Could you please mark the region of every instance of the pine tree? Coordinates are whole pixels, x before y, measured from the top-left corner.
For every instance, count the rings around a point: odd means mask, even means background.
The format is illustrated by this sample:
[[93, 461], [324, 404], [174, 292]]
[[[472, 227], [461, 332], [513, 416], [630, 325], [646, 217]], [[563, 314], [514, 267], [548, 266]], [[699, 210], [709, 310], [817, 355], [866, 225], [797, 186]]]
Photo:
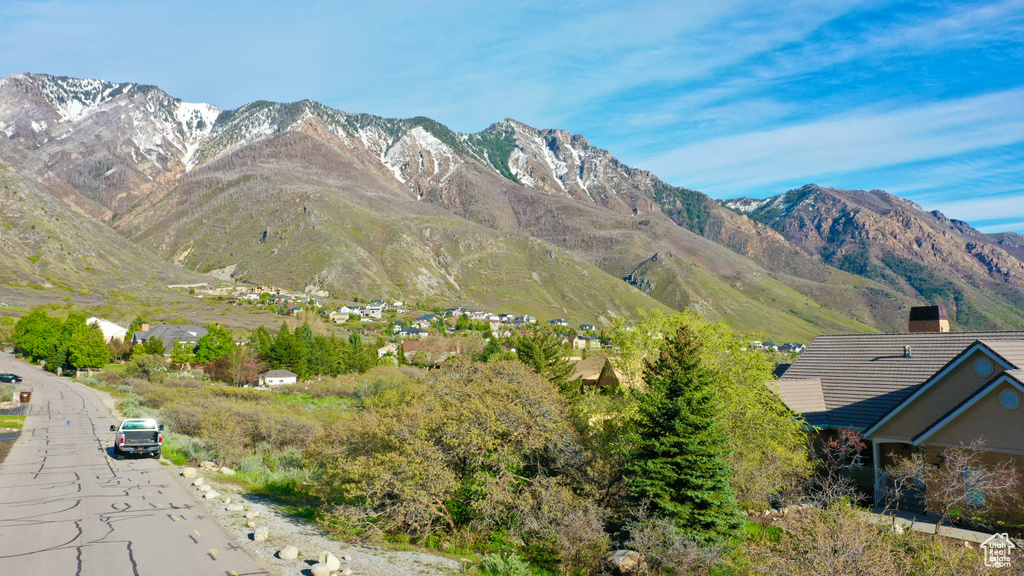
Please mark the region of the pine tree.
[[547, 379], [565, 394], [571, 394], [577, 387], [569, 386], [570, 378], [575, 370], [566, 358], [567, 351], [562, 342], [563, 338], [548, 329], [521, 336], [515, 343], [516, 353], [520, 360], [538, 374]]
[[719, 424], [722, 414], [714, 395], [715, 382], [700, 360], [701, 347], [688, 327], [684, 327], [664, 344], [658, 359], [646, 367], [645, 378], [646, 390], [637, 393], [638, 423], [631, 437], [633, 452], [625, 470], [629, 489], [637, 501], [648, 501], [655, 514], [671, 519], [686, 535], [704, 543], [726, 539], [742, 525], [743, 518], [730, 484], [731, 470], [728, 464], [728, 438]]

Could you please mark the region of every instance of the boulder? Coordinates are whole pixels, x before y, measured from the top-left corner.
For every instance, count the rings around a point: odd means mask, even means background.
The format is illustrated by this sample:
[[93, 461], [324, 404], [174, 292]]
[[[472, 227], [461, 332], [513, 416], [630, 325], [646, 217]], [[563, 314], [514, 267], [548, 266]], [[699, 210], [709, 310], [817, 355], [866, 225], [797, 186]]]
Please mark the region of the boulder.
[[261, 542], [266, 541], [269, 537], [269, 528], [265, 526], [257, 527], [254, 531], [253, 540], [257, 542]]
[[329, 576], [332, 572], [326, 564], [321, 563], [317, 563], [312, 566], [310, 570], [312, 576]]
[[298, 555], [298, 548], [294, 546], [290, 545], [278, 551], [277, 555], [279, 559], [286, 560], [293, 560], [297, 559]]
[[211, 499], [215, 498], [220, 495], [219, 494], [216, 490], [211, 489], [207, 491], [206, 492], [204, 497], [207, 499]]
[[192, 479], [197, 477], [198, 472], [196, 468], [192, 467], [187, 467], [182, 470], [183, 477]]
[[200, 486], [204, 484], [205, 483], [205, 479], [201, 477], [197, 477], [197, 478], [193, 480], [192, 484], [194, 485], [192, 486]]
[[319, 557], [319, 563], [324, 564], [328, 566], [332, 572], [336, 571], [340, 569], [341, 564], [340, 560], [329, 551], [323, 551]]
[[200, 484], [202, 485], [198, 485], [198, 489], [202, 492], [208, 492], [212, 490], [212, 486], [211, 486], [207, 484]]
[[214, 462], [210, 461], [204, 461], [200, 463], [200, 467], [207, 470], [216, 470], [219, 468]]
[[352, 568], [345, 568], [345, 569], [341, 571], [341, 575], [344, 576], [349, 576], [353, 573], [351, 569]]
[[246, 524], [247, 527], [251, 528], [255, 528], [256, 526], [255, 522], [254, 522], [250, 520]]
[[257, 511], [251, 511], [247, 513], [246, 512], [245, 517], [248, 519], [252, 519], [257, 517], [261, 514]]
[[629, 550], [618, 550], [613, 552], [609, 560], [610, 563], [619, 574], [634, 574], [639, 572], [641, 555], [635, 551]]
[[231, 504], [227, 505], [226, 510], [230, 512], [239, 512], [244, 511], [244, 506], [241, 504], [234, 503], [236, 504]]
[[226, 467], [221, 467], [219, 470], [221, 474], [223, 474], [229, 476], [233, 476], [236, 474], [234, 470], [230, 468]]

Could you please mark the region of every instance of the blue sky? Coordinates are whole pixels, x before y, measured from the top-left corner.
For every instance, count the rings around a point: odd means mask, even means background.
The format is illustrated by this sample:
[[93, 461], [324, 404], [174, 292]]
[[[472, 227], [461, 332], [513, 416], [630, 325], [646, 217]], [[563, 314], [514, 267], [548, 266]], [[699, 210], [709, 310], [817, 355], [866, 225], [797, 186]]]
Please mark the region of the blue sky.
[[257, 99], [292, 101], [309, 98], [342, 110], [396, 117], [429, 116], [458, 131], [475, 132], [508, 116], [540, 128], [562, 128], [581, 134], [630, 165], [649, 169], [670, 183], [700, 190], [718, 198], [771, 196], [809, 182], [848, 189], [884, 189], [987, 231], [1024, 231], [1024, 0], [977, 2], [772, 1], [563, 2], [324, 2], [112, 1], [24, 2], [4, 0], [0, 16], [0, 77], [24, 71], [155, 84], [180, 99], [233, 108]]

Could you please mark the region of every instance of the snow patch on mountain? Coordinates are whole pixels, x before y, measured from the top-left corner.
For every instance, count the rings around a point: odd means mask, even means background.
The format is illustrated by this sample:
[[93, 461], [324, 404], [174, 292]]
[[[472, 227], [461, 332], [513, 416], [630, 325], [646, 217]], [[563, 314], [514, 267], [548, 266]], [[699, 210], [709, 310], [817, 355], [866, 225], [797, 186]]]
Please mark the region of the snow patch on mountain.
[[724, 201], [723, 205], [732, 210], [743, 213], [750, 213], [770, 202], [774, 198], [767, 198], [762, 200], [747, 198], [739, 198], [732, 200]]
[[[407, 132], [383, 155], [381, 160], [404, 185], [412, 177], [423, 174], [428, 157], [433, 170], [427, 177], [437, 186], [449, 180], [461, 163], [452, 149], [421, 126], [416, 126]], [[409, 171], [411, 164], [416, 164], [418, 168]], [[441, 175], [442, 167], [446, 171]]]
[[536, 187], [536, 181], [532, 174], [532, 170], [529, 164], [530, 156], [525, 153], [521, 147], [517, 146], [511, 151], [508, 162], [509, 169], [512, 175], [523, 185], [527, 187]]
[[80, 79], [50, 76], [31, 76], [37, 80], [39, 87], [47, 101], [51, 104], [59, 116], [61, 122], [72, 121], [77, 121], [96, 110], [98, 106], [122, 94], [126, 94], [138, 86], [130, 83], [113, 83], [100, 80], [88, 79]]
[[184, 142], [185, 149], [182, 161], [186, 164], [186, 171], [190, 171], [195, 165], [195, 154], [204, 138], [208, 136], [213, 130], [217, 117], [220, 113], [220, 108], [204, 103], [190, 103], [178, 101], [173, 113], [185, 135]]

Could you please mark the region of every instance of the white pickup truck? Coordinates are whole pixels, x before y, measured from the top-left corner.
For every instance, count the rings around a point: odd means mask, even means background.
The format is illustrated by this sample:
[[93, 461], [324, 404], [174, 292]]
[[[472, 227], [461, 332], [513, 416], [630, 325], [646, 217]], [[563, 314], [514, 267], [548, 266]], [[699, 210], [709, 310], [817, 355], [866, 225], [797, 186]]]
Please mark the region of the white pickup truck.
[[126, 454], [148, 454], [156, 458], [160, 457], [163, 438], [161, 433], [164, 427], [161, 423], [159, 426], [154, 418], [130, 418], [122, 421], [120, 426], [111, 425], [111, 431], [116, 432], [114, 439], [114, 451], [116, 459], [120, 459]]

